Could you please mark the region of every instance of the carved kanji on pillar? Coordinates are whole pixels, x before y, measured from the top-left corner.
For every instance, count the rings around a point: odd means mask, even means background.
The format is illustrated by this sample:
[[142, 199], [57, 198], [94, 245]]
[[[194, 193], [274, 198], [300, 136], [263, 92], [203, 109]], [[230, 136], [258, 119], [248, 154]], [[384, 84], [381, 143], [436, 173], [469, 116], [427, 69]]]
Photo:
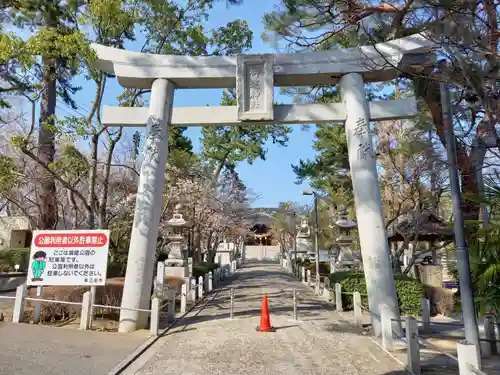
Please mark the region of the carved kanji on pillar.
[[273, 55], [269, 54], [261, 55], [239, 55], [237, 58], [237, 69], [236, 86], [238, 114], [238, 120], [246, 121], [273, 120], [274, 116], [273, 111], [273, 90], [274, 86], [273, 65]]

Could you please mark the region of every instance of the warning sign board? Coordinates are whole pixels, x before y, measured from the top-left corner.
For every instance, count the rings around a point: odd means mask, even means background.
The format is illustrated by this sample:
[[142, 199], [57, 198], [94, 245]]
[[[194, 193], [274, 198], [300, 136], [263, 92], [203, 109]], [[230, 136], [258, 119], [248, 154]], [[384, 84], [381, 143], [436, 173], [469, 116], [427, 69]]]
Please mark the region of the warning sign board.
[[69, 286], [96, 286], [105, 285], [109, 244], [109, 230], [57, 230], [53, 231], [34, 231], [30, 255], [30, 261], [27, 279], [27, 284], [33, 286], [46, 286], [50, 285]]

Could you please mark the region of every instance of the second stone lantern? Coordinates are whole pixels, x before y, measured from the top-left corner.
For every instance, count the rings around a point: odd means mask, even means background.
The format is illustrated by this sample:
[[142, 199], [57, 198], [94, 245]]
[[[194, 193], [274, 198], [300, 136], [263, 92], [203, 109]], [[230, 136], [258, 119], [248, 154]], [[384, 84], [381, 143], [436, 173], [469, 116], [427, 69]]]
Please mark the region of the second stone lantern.
[[170, 242], [167, 244], [168, 258], [165, 262], [165, 275], [171, 277], [185, 278], [185, 277], [189, 276], [189, 269], [187, 259], [186, 239], [183, 233], [184, 229], [190, 227], [190, 224], [184, 219], [182, 214], [179, 212], [182, 206], [180, 204], [176, 205], [171, 219], [167, 221], [166, 226], [169, 230], [167, 238]]

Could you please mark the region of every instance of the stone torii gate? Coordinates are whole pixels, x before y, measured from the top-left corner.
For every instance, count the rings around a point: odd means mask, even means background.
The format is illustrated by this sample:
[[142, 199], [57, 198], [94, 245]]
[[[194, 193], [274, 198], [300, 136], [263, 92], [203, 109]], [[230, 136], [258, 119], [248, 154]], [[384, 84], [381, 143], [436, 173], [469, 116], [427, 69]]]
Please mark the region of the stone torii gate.
[[[417, 114], [415, 99], [391, 100], [367, 103], [364, 83], [386, 81], [392, 79], [411, 65], [414, 60], [433, 47], [431, 42], [420, 34], [388, 42], [332, 52], [317, 52], [297, 54], [273, 54], [239, 55], [235, 57], [173, 56], [138, 53], [93, 44], [97, 57], [97, 68], [115, 75], [122, 86], [128, 88], [152, 89], [149, 108], [128, 108], [104, 106], [103, 111], [103, 123], [109, 126], [147, 126], [148, 132], [144, 149], [144, 160], [141, 167], [122, 303], [123, 308], [148, 309], [154, 268], [155, 251], [162, 204], [162, 198], [168, 152], [168, 138], [169, 126], [199, 126], [219, 124], [251, 126], [256, 123], [284, 123], [288, 124], [345, 122], [349, 157], [361, 247], [373, 325], [376, 335], [380, 334], [380, 313], [383, 305], [388, 305], [394, 318], [399, 318], [399, 310], [385, 229], [374, 153], [369, 123], [373, 121], [407, 118]], [[340, 86], [342, 104], [274, 105], [273, 86], [336, 85]], [[190, 88], [235, 88], [237, 93], [237, 106], [171, 108], [175, 89]], [[147, 318], [146, 314], [131, 310], [121, 310], [119, 332], [127, 332], [145, 326]], [[394, 328], [400, 331], [400, 324], [396, 323]]]

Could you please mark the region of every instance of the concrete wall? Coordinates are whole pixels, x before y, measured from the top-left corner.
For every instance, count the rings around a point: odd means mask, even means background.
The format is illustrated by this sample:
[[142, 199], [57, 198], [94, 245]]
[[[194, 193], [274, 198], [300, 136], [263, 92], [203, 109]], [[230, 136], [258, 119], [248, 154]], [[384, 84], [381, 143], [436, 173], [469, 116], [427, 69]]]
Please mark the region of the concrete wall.
[[25, 231], [29, 231], [31, 229], [29, 221], [26, 217], [0, 217], [0, 249], [15, 248], [24, 247], [24, 244], [26, 233]]
[[442, 287], [443, 281], [443, 274], [441, 266], [425, 265], [419, 265], [416, 267], [417, 271], [417, 275], [422, 284], [435, 287]]
[[28, 247], [32, 244], [26, 244], [27, 237], [30, 231], [28, 230], [11, 230], [10, 235], [9, 248], [21, 248]]
[[[28, 218], [21, 216], [15, 216], [9, 217], [5, 216], [0, 218], [0, 250], [11, 248], [21, 248], [28, 247], [32, 244], [26, 244], [26, 237], [32, 229]], [[72, 227], [71, 220], [68, 220], [63, 217], [60, 217], [57, 224], [56, 230], [66, 230], [73, 229]]]
[[262, 246], [258, 245], [254, 246], [249, 245], [245, 245], [243, 256], [244, 254], [243, 260], [278, 260], [280, 253], [280, 245], [270, 246]]
[[216, 254], [215, 261], [221, 265], [225, 265], [230, 264], [233, 259], [233, 252], [226, 252], [218, 251]]

